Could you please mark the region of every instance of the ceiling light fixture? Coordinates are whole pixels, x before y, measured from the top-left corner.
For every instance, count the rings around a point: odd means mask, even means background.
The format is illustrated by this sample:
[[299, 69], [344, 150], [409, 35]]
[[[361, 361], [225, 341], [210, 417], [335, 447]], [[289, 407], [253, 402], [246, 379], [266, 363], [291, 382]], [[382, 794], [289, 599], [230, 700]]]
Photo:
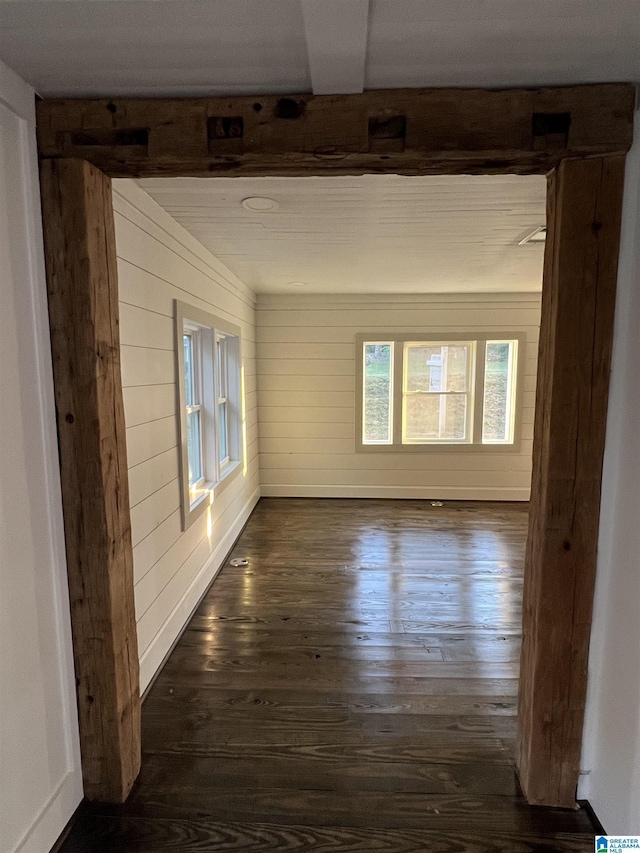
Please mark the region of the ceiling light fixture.
[[275, 210], [279, 208], [278, 202], [273, 199], [265, 197], [257, 197], [248, 197], [242, 200], [241, 204], [243, 208], [256, 212], [263, 212]]
[[307, 282], [301, 281], [291, 281], [293, 282], [289, 282], [290, 286], [301, 287], [305, 286]]
[[546, 226], [539, 226], [533, 231], [524, 238], [525, 239], [520, 240], [518, 245], [522, 245], [540, 243], [544, 243], [546, 239]]

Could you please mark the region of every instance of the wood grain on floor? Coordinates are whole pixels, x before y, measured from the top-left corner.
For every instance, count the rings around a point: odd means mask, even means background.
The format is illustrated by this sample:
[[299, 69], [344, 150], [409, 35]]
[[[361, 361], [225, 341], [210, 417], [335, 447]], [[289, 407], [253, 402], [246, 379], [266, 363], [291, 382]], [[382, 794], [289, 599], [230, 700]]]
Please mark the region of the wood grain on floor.
[[230, 556], [248, 557], [248, 568], [224, 567], [155, 683], [143, 707], [143, 760], [141, 776], [124, 806], [86, 804], [61, 853], [202, 853], [206, 851], [311, 851], [325, 853], [441, 853], [543, 853], [591, 850], [595, 831], [587, 812], [529, 807], [520, 794], [514, 770], [523, 560], [527, 528], [526, 505], [491, 503], [451, 503], [437, 509], [426, 501], [262, 499]]

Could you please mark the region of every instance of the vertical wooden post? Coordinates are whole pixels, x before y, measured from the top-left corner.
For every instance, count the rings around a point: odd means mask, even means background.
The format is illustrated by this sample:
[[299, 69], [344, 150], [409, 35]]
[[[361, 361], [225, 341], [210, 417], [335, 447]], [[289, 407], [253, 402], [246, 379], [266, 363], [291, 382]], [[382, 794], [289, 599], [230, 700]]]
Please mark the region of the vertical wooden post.
[[85, 795], [90, 799], [121, 803], [126, 797], [140, 769], [140, 695], [133, 580], [133, 568], [124, 418], [121, 380], [115, 238], [110, 178], [84, 160], [44, 160], [41, 165], [41, 186], [46, 265], [70, 599]]
[[517, 763], [522, 788], [529, 802], [562, 807], [575, 807], [587, 681], [587, 667], [597, 550], [601, 478], [604, 448], [624, 170], [623, 155], [582, 160], [564, 160], [550, 179], [541, 328], [529, 537], [526, 556]]

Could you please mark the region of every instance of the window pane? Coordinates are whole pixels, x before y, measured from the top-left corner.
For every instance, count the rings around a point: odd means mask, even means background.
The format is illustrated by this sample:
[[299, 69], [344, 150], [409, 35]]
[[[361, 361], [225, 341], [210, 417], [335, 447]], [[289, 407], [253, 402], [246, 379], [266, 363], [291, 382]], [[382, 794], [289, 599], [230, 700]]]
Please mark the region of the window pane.
[[222, 462], [227, 459], [228, 455], [227, 436], [227, 402], [218, 403], [219, 429], [219, 460]]
[[405, 353], [406, 361], [406, 392], [467, 392], [470, 358], [470, 343], [457, 345], [407, 345]]
[[515, 399], [515, 361], [517, 341], [490, 341], [486, 343], [483, 419], [483, 443], [512, 443]]
[[405, 427], [404, 432], [405, 440], [410, 441], [466, 440], [466, 432], [467, 395], [420, 394], [405, 396]]
[[363, 443], [390, 443], [392, 438], [392, 409], [391, 402], [392, 380], [392, 343], [365, 343], [363, 349]]
[[227, 380], [226, 357], [226, 339], [218, 338], [216, 342], [218, 374], [218, 397], [227, 397]]
[[191, 485], [201, 479], [203, 475], [201, 432], [201, 424], [200, 420], [201, 414], [201, 410], [196, 410], [191, 412], [187, 412], [187, 443], [189, 474], [189, 484]]
[[193, 352], [193, 339], [191, 335], [183, 334], [184, 356], [185, 384], [185, 389], [186, 405], [190, 406], [194, 405], [194, 375]]

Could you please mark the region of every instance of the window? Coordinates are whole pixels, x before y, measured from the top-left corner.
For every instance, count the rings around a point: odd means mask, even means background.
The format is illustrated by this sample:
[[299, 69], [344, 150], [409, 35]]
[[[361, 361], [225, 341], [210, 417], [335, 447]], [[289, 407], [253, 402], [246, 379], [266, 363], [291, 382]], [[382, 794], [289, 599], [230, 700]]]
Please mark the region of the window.
[[440, 337], [433, 335], [357, 335], [358, 410], [357, 425], [357, 447], [363, 450], [386, 450], [430, 449], [445, 446], [478, 450], [513, 447], [517, 444], [519, 364], [524, 354], [524, 336], [520, 334], [474, 334]]
[[240, 332], [238, 328], [214, 316], [181, 302], [176, 302], [176, 337], [180, 410], [179, 426], [180, 430], [183, 530], [187, 528], [208, 506], [217, 492], [241, 469], [242, 455], [241, 427]]

